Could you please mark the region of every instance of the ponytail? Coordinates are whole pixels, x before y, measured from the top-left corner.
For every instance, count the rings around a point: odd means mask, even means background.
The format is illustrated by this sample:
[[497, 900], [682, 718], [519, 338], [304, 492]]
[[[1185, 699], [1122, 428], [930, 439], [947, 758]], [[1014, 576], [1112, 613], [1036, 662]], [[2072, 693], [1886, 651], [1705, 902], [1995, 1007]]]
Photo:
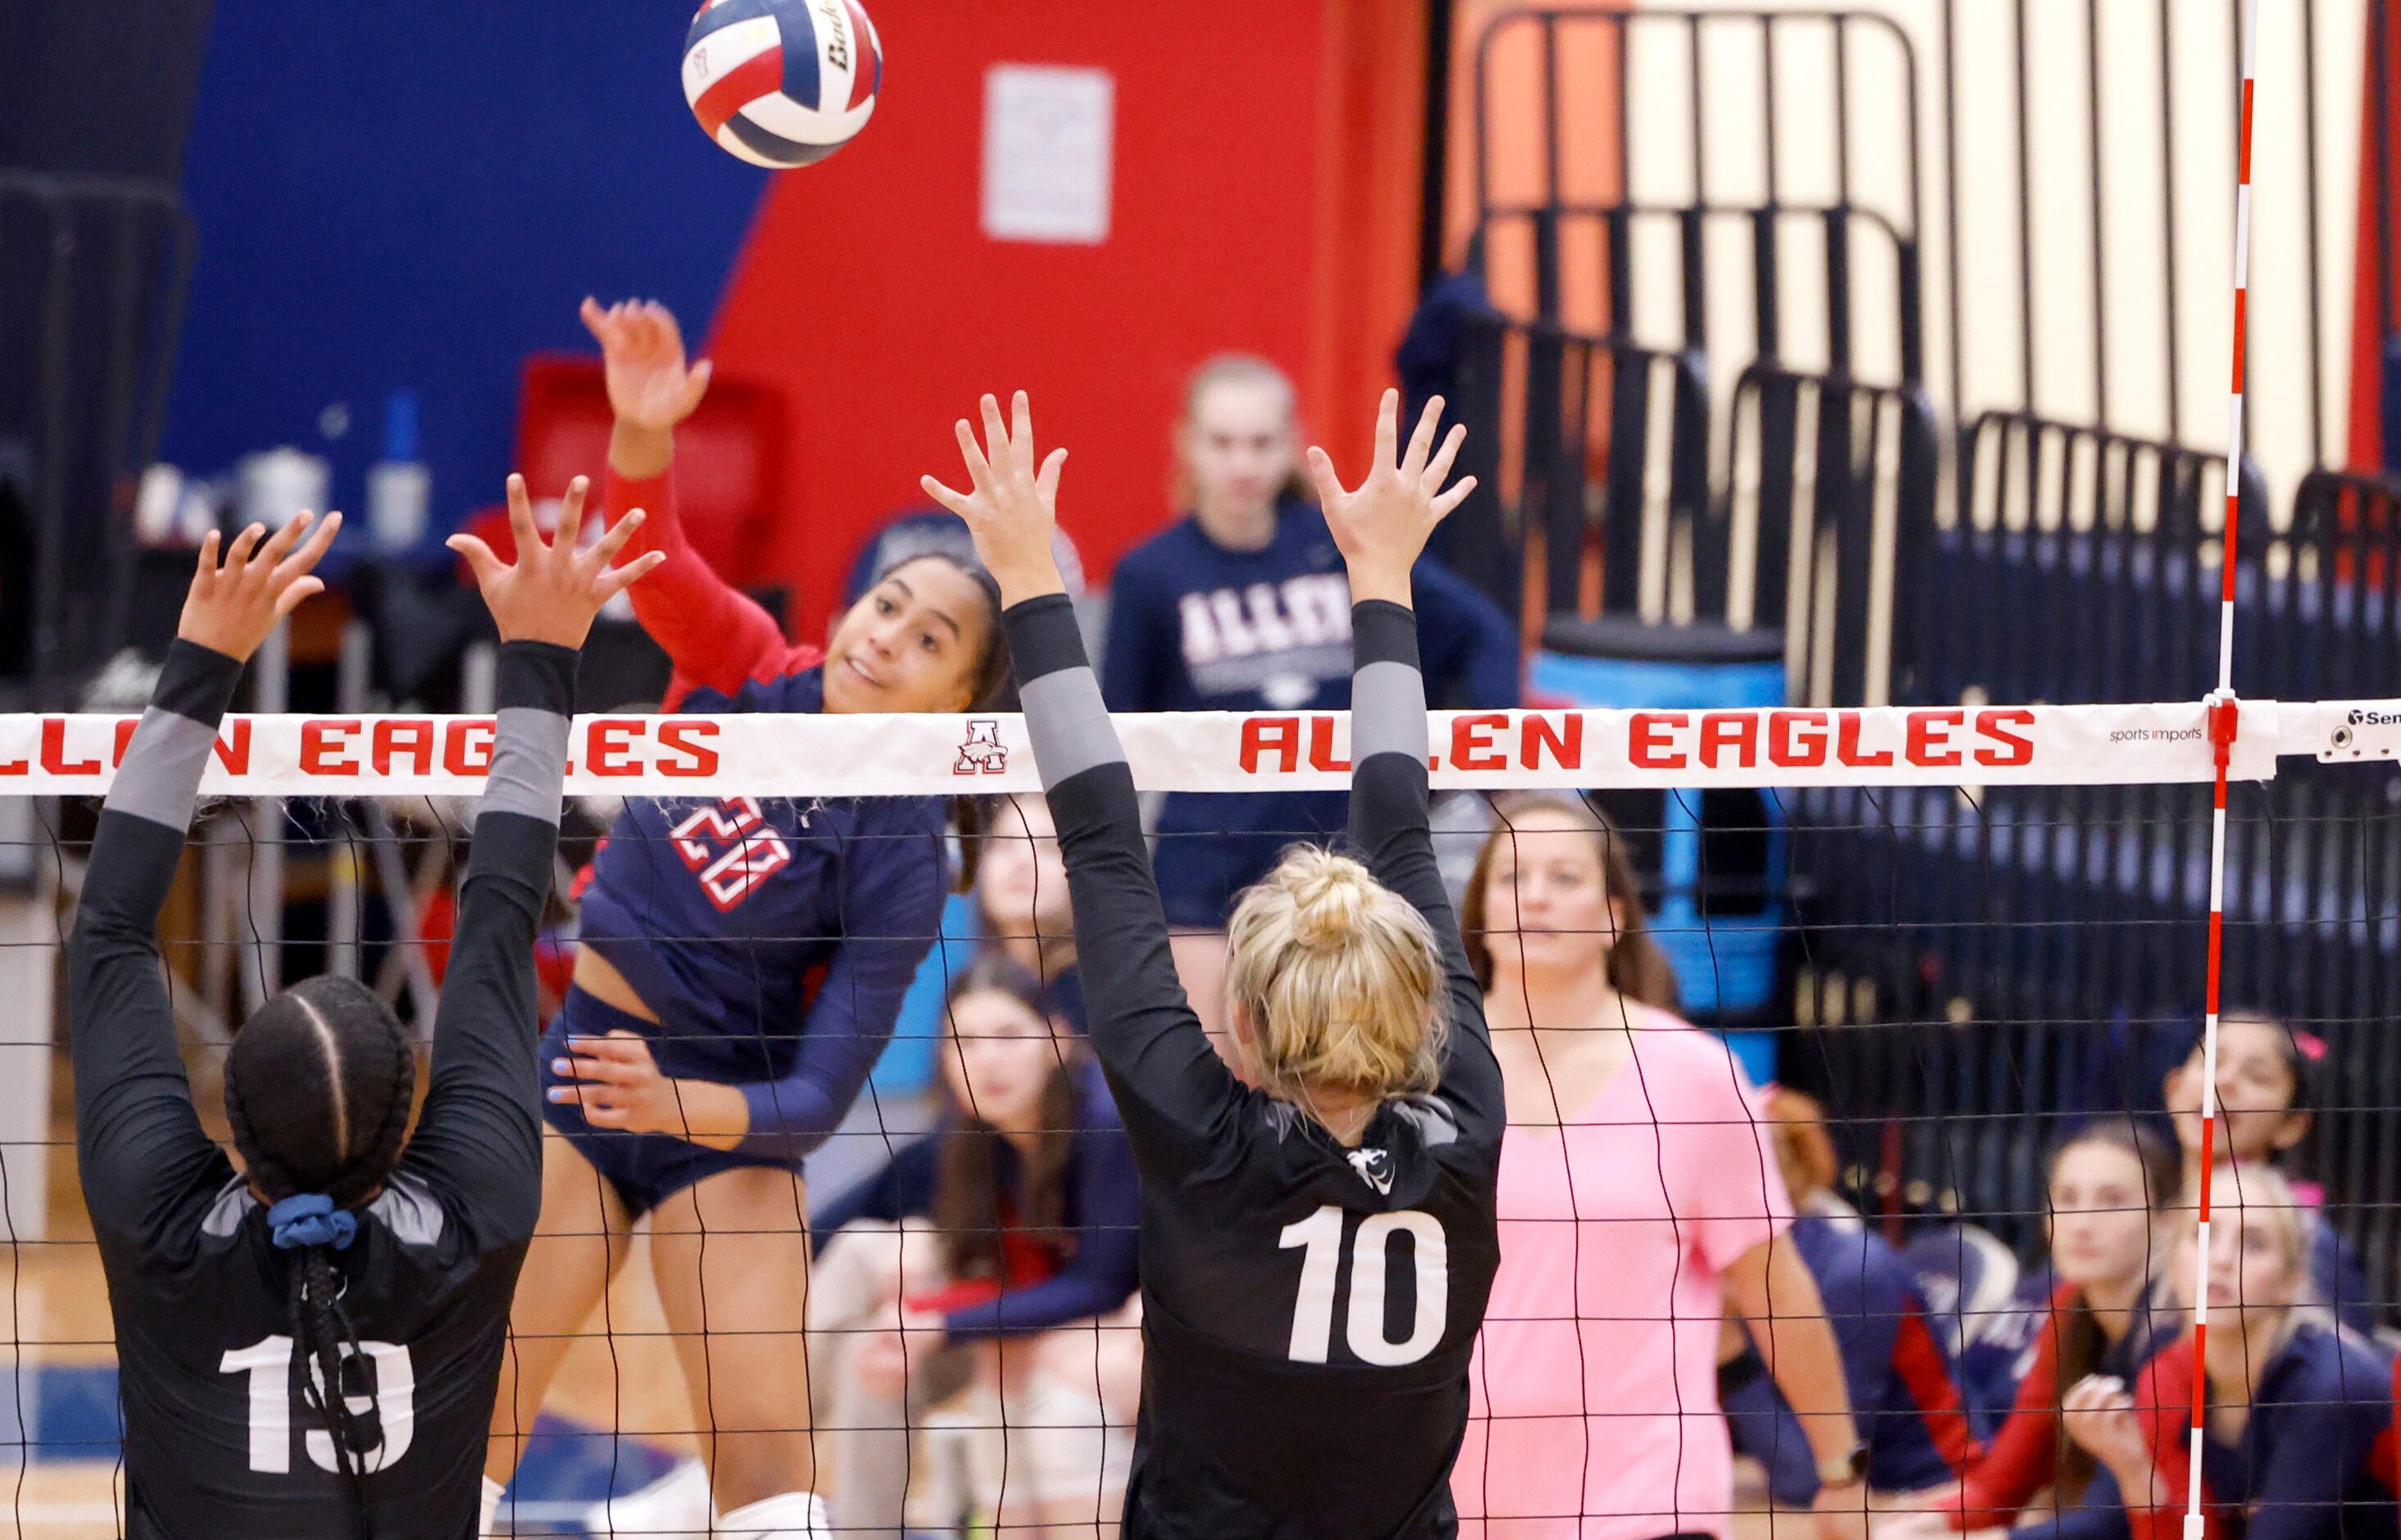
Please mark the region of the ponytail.
[[361, 1224], [354, 1209], [371, 1201], [399, 1162], [415, 1086], [415, 1055], [405, 1034], [387, 1005], [354, 980], [327, 976], [306, 981], [274, 997], [244, 1024], [227, 1057], [224, 1087], [226, 1115], [250, 1181], [269, 1202], [267, 1219], [274, 1248], [287, 1255], [287, 1306], [292, 1337], [303, 1364], [300, 1395], [322, 1420], [350, 1497], [350, 1540], [372, 1540], [364, 1462], [377, 1431], [371, 1412], [352, 1412], [342, 1382], [347, 1363], [368, 1372], [361, 1338], [341, 1302], [342, 1280], [334, 1257], [355, 1243]]
[[350, 1492], [352, 1540], [372, 1540], [363, 1464], [371, 1430], [364, 1414], [351, 1411], [342, 1381], [345, 1346], [350, 1362], [364, 1364], [367, 1359], [357, 1332], [340, 1301], [341, 1280], [332, 1262], [333, 1253], [348, 1248], [357, 1236], [357, 1218], [322, 1194], [300, 1194], [276, 1202], [268, 1214], [274, 1246], [295, 1253], [289, 1270], [289, 1316], [294, 1341], [302, 1362], [302, 1399], [319, 1414], [333, 1446], [336, 1466]]

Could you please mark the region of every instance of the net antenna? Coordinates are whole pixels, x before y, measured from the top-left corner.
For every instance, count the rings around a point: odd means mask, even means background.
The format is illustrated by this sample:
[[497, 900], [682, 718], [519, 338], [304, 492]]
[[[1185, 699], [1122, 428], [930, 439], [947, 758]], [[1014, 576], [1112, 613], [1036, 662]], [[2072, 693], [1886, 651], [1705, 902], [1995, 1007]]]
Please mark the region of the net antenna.
[[2189, 1412], [2189, 1468], [2182, 1540], [2205, 1540], [2202, 1479], [2208, 1378], [2206, 1368], [2212, 1204], [2217, 1113], [2216, 1081], [2221, 1004], [2229, 768], [2240, 713], [2232, 678], [2241, 485], [2244, 443], [2246, 317], [2251, 217], [2257, 0], [2243, 0], [2235, 198], [2230, 423], [2216, 687], [2209, 698], [2208, 722], [2215, 760], [2201, 1099], [2202, 1144], [2193, 1306], [2195, 1370]]

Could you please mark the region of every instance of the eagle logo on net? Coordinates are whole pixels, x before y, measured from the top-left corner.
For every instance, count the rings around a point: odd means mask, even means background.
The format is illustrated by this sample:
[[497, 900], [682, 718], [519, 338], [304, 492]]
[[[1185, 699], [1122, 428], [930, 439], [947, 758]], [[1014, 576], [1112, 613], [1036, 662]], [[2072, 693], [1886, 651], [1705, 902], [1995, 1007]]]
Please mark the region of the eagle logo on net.
[[953, 768], [954, 776], [998, 775], [1006, 773], [1008, 749], [997, 738], [998, 720], [970, 720], [967, 723], [967, 735]]

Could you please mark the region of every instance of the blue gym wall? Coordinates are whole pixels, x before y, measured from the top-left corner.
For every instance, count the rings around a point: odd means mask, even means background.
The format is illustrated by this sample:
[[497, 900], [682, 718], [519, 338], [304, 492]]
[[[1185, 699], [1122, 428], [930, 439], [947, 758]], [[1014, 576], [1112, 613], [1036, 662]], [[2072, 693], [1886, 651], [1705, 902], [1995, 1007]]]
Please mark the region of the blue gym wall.
[[[183, 180], [199, 231], [199, 254], [161, 457], [193, 474], [213, 474], [250, 451], [289, 443], [331, 460], [336, 505], [360, 508], [365, 467], [380, 456], [387, 394], [406, 388], [421, 398], [420, 457], [432, 466], [435, 527], [498, 500], [511, 457], [520, 363], [528, 352], [586, 345], [573, 310], [583, 295], [657, 296], [704, 332], [745, 235], [766, 176], [714, 148], [689, 117], [677, 72], [691, 6], [679, 0], [511, 0], [500, 6], [451, 0], [313, 0], [301, 25], [281, 0], [218, 0], [209, 38]], [[334, 404], [348, 406], [350, 429], [336, 441], [320, 433], [320, 416]]]

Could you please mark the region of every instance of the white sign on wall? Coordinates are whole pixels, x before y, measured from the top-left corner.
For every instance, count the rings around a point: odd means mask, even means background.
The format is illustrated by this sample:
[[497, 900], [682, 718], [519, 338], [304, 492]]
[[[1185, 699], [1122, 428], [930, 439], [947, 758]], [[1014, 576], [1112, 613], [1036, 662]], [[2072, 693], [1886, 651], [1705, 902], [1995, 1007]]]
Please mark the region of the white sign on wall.
[[981, 227], [991, 239], [1061, 243], [1100, 244], [1107, 239], [1110, 227], [1114, 121], [1114, 80], [1108, 71], [1090, 68], [1003, 64], [988, 69], [985, 83]]

